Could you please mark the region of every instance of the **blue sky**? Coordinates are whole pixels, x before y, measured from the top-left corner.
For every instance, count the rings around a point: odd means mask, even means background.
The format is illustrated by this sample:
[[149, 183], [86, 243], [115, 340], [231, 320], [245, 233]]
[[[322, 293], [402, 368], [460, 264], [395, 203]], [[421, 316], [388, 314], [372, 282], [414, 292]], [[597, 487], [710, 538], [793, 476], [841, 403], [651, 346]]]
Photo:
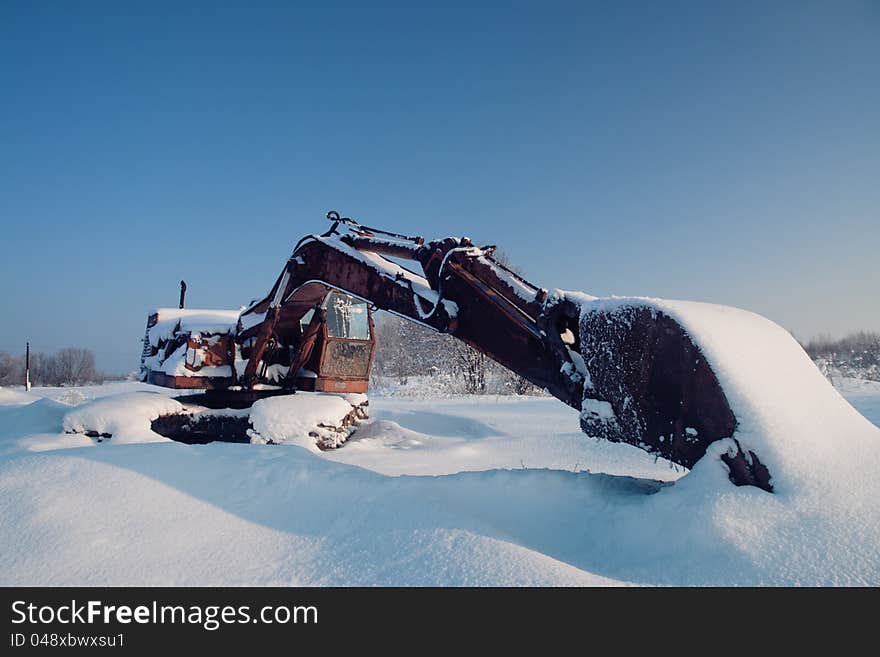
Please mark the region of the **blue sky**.
[[365, 223], [429, 237], [466, 234], [481, 243], [496, 243], [537, 284], [604, 294], [627, 294], [710, 301], [743, 307], [766, 315], [803, 337], [880, 328], [880, 4], [873, 2], [467, 2], [419, 3], [5, 2], [0, 9], [0, 349], [18, 352], [26, 339], [44, 350], [73, 344], [93, 347], [103, 368], [118, 373], [136, 368], [146, 315], [155, 306], [175, 305], [179, 279], [189, 283], [188, 306], [236, 307], [267, 291], [299, 236], [325, 229], [324, 212], [335, 208]]

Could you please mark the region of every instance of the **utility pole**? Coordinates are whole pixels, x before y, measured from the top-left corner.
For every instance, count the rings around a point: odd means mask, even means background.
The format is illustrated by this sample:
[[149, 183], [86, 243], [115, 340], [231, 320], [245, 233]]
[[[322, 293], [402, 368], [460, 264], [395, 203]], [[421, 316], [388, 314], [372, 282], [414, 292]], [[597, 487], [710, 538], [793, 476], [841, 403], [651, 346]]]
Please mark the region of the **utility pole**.
[[26, 357], [25, 388], [28, 393], [31, 390], [30, 373], [30, 355], [29, 340], [26, 344]]

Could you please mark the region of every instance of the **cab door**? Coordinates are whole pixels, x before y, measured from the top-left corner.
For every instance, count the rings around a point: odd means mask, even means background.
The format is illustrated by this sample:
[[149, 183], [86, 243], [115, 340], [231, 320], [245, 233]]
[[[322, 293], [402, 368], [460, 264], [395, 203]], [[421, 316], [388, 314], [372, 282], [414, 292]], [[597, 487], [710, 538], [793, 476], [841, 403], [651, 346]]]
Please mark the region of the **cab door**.
[[375, 346], [372, 318], [369, 304], [340, 292], [332, 291], [327, 296], [324, 303], [326, 317], [323, 328], [323, 347], [321, 352], [318, 377], [315, 383], [315, 390], [329, 392], [353, 392], [362, 393], [367, 391], [371, 365]]

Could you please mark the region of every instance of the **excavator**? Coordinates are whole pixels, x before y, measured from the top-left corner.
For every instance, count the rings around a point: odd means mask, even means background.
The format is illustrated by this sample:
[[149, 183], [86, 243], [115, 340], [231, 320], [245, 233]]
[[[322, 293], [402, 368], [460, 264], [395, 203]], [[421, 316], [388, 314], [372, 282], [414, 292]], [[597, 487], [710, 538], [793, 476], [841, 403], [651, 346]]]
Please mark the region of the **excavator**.
[[[216, 311], [184, 309], [184, 283], [178, 308], [160, 309], [149, 316], [141, 361], [142, 381], [192, 393], [193, 409], [245, 408], [279, 396], [339, 396], [350, 401], [350, 409], [332, 430], [312, 433], [322, 448], [338, 447], [366, 412], [365, 398], [375, 347], [373, 312], [382, 310], [461, 340], [579, 412], [581, 429], [589, 436], [633, 445], [688, 469], [694, 466], [713, 442], [734, 436], [738, 421], [707, 356], [673, 315], [636, 300], [611, 302], [581, 293], [548, 290], [531, 283], [494, 258], [496, 246], [478, 246], [465, 236], [430, 240], [368, 227], [334, 211], [327, 214], [330, 230], [301, 238], [267, 295], [238, 310]], [[175, 439], [247, 439], [255, 434], [246, 415], [223, 416], [208, 410], [158, 418], [152, 429]], [[756, 453], [740, 447], [722, 456], [734, 485], [754, 485], [772, 492], [771, 475]]]

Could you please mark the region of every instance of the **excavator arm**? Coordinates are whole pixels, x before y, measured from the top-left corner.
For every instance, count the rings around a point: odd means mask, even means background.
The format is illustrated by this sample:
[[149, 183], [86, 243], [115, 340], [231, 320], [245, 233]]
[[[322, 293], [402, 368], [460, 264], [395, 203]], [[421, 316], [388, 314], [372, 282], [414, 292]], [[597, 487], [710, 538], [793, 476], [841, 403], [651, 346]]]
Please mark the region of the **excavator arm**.
[[[310, 285], [320, 284], [368, 302], [374, 307], [456, 337], [579, 411], [581, 428], [589, 435], [636, 446], [690, 469], [705, 453], [710, 443], [733, 436], [737, 421], [716, 376], [697, 344], [673, 317], [635, 302], [606, 308], [587, 295], [547, 290], [532, 284], [494, 259], [494, 246], [477, 247], [467, 238], [446, 238], [431, 241], [370, 228], [330, 212], [332, 227], [326, 233], [301, 239], [268, 296], [242, 312], [242, 319], [257, 316], [252, 335], [258, 336], [244, 378], [245, 385], [254, 380], [257, 365], [278, 326], [292, 323], [284, 315], [301, 313], [305, 305], [297, 301], [312, 294]], [[739, 452], [724, 457], [735, 483], [771, 489], [769, 473], [755, 454]], [[397, 264], [408, 260], [410, 268]]]
[[[460, 339], [575, 408], [580, 408], [583, 384], [569, 350], [551, 324], [558, 321], [559, 304], [546, 304], [548, 291], [537, 288], [492, 259], [493, 247], [476, 247], [466, 238], [449, 238], [426, 243], [420, 238], [387, 237], [348, 221], [336, 223], [330, 232], [301, 239], [268, 296], [241, 313], [243, 321], [252, 316], [260, 318], [254, 329], [258, 338], [243, 378], [247, 382], [254, 381], [257, 366], [279, 323], [290, 325], [307, 308], [297, 300], [310, 294], [310, 286], [319, 283], [365, 301], [378, 308]], [[410, 260], [415, 267], [406, 269], [389, 258]], [[344, 226], [349, 230], [340, 234], [337, 227]], [[421, 275], [412, 270], [421, 267]]]

